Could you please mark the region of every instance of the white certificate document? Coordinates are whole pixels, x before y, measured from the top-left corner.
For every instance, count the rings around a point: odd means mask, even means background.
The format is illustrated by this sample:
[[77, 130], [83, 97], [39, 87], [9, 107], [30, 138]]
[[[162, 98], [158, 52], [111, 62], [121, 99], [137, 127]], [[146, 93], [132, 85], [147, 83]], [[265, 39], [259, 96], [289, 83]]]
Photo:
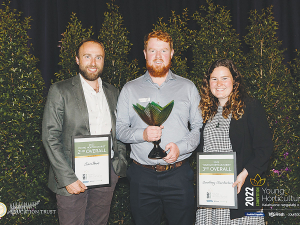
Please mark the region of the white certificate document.
[[73, 168], [76, 175], [78, 179], [82, 182], [89, 188], [104, 186], [110, 186], [111, 158], [111, 138], [110, 133], [106, 135], [99, 135], [81, 136], [77, 136], [73, 137]]
[[237, 190], [235, 186], [233, 189], [232, 185], [236, 179], [236, 152], [231, 152], [229, 153], [198, 153], [197, 156], [197, 193], [198, 191], [197, 203], [198, 207], [219, 208], [224, 208], [237, 209]]

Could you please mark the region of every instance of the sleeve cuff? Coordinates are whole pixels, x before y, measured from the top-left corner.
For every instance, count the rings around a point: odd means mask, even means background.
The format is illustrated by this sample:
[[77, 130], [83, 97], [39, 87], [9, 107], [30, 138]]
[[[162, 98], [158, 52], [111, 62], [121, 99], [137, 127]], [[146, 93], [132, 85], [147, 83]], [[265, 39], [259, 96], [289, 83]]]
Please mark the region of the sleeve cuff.
[[144, 142], [143, 135], [144, 129], [142, 128], [138, 128], [140, 129], [136, 129], [136, 131], [134, 133], [134, 138], [137, 143], [142, 142]]
[[180, 154], [181, 155], [188, 153], [187, 152], [187, 143], [184, 141], [180, 141], [176, 143], [175, 143], [178, 147]]

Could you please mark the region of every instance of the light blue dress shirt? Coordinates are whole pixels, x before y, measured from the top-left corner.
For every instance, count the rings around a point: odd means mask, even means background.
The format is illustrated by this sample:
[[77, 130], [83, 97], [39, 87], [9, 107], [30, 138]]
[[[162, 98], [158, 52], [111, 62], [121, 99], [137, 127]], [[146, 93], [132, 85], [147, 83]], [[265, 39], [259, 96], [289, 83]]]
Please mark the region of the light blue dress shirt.
[[148, 165], [154, 165], [158, 164], [165, 165], [169, 164], [162, 159], [149, 159], [148, 155], [154, 146], [152, 142], [147, 142], [143, 140], [143, 131], [148, 126], [139, 116], [134, 110], [133, 105], [139, 104], [145, 107], [148, 103], [153, 101], [163, 107], [174, 99], [174, 107], [169, 117], [163, 124], [164, 128], [162, 132], [160, 147], [164, 149], [167, 144], [171, 142], [175, 143], [179, 147], [180, 155], [176, 161], [181, 161], [189, 157], [198, 145], [200, 141], [200, 129], [202, 126], [202, 117], [199, 107], [200, 97], [197, 89], [193, 82], [187, 79], [174, 74], [170, 70], [164, 83], [160, 86], [153, 82], [148, 72], [136, 79], [127, 83], [123, 88], [119, 96], [117, 107], [117, 113], [116, 132], [117, 138], [124, 143], [131, 143], [131, 149], [130, 157], [141, 164]]

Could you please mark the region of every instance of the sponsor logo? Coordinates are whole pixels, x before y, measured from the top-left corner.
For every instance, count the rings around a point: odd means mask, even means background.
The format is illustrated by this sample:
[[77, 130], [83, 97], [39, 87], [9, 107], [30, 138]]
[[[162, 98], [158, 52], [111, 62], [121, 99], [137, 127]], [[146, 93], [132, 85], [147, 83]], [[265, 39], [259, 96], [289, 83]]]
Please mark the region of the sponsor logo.
[[264, 213], [262, 212], [245, 212], [245, 216], [264, 216]]
[[7, 211], [7, 207], [6, 206], [4, 203], [0, 202], [0, 218], [4, 216], [5, 215]]
[[268, 212], [269, 216], [272, 217], [278, 216], [282, 217], [285, 216], [285, 213], [275, 212]]

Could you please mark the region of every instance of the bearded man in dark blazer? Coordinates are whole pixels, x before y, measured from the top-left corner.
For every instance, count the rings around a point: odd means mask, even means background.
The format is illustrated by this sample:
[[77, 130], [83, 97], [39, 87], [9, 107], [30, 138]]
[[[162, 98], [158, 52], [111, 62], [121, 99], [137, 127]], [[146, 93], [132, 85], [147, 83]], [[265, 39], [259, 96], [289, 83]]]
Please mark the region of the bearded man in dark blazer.
[[[97, 40], [88, 39], [81, 42], [76, 51], [76, 62], [79, 66], [79, 74], [69, 79], [53, 84], [50, 88], [46, 104], [44, 111], [42, 135], [43, 141], [50, 163], [49, 179], [48, 186], [56, 194], [59, 220], [60, 224], [66, 225], [101, 224], [106, 224], [108, 219], [113, 192], [119, 176], [123, 177], [126, 176], [126, 149], [124, 144], [116, 140], [116, 107], [119, 91], [111, 85], [102, 81], [100, 77], [103, 71], [105, 54], [103, 44]], [[111, 160], [112, 164], [111, 179], [111, 187], [101, 187], [88, 189], [77, 177], [72, 168], [72, 137], [84, 135], [98, 135], [110, 133], [112, 138]]]

